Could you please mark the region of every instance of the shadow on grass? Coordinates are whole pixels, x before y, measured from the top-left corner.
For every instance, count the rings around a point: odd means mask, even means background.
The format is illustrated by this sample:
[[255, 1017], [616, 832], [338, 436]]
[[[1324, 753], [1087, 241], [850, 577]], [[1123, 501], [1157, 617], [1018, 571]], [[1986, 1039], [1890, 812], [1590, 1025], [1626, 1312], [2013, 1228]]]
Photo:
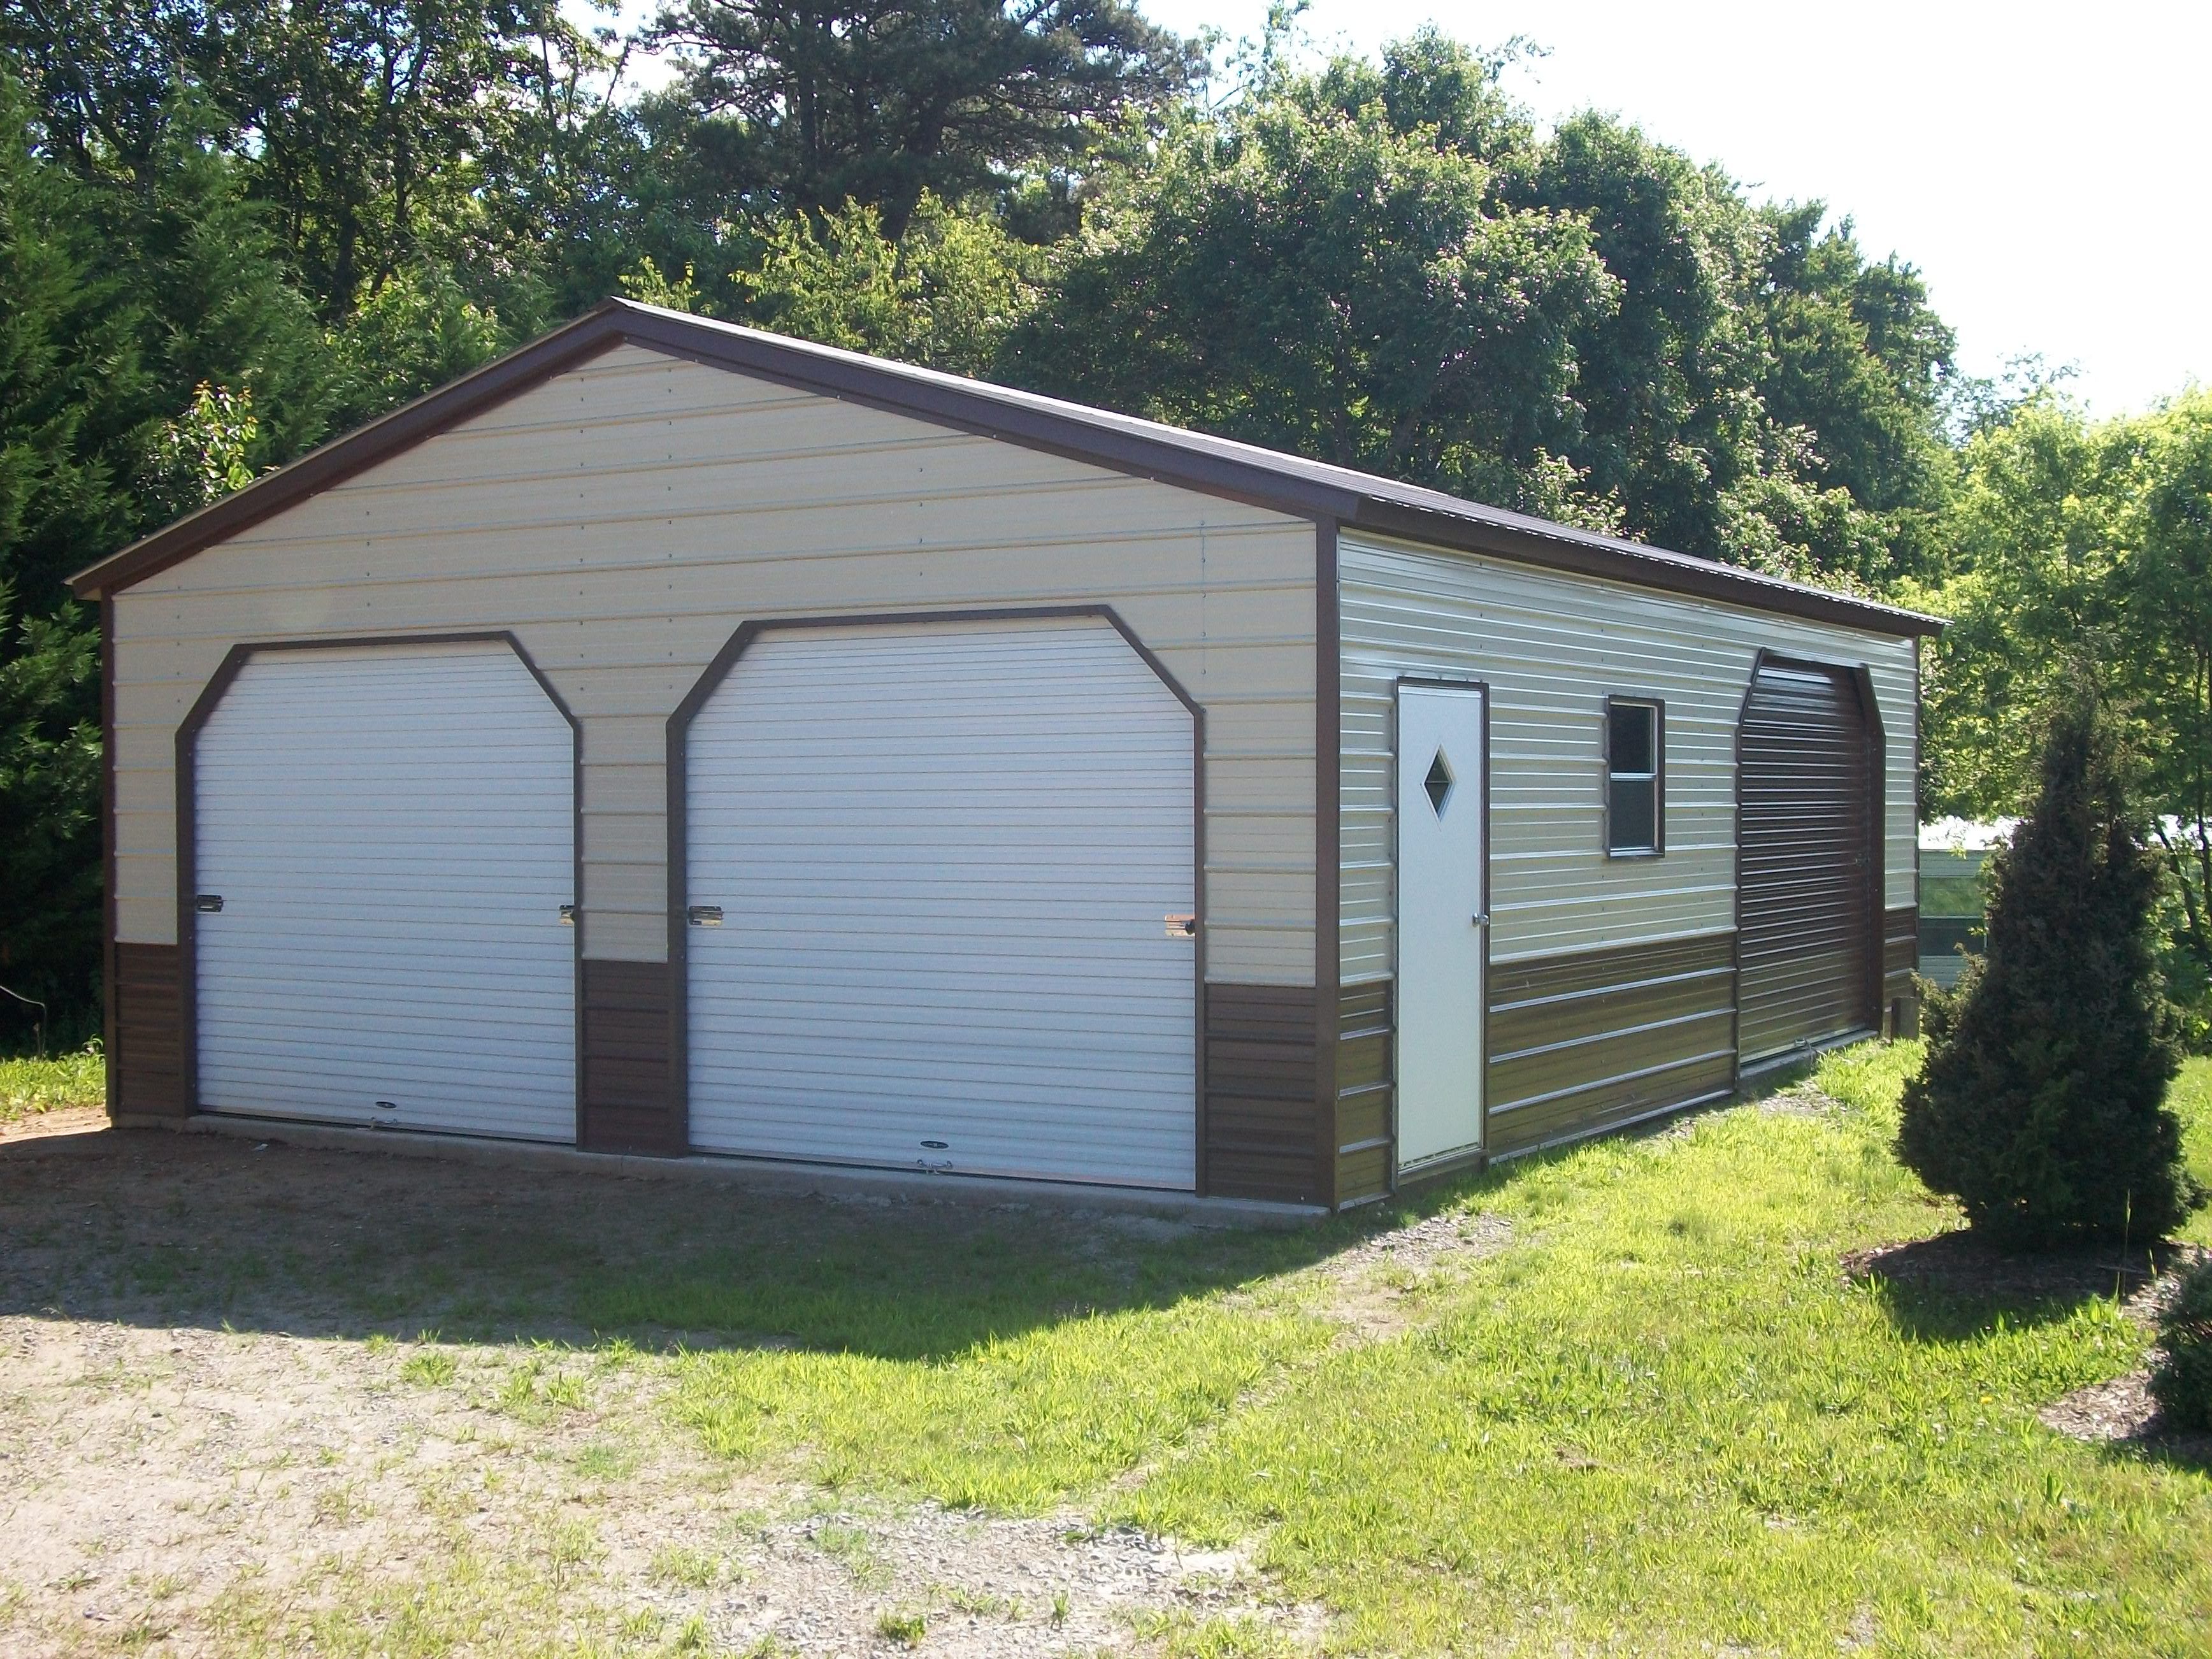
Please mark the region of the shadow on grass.
[[1991, 1246], [1966, 1230], [1853, 1253], [1844, 1260], [1846, 1273], [1870, 1284], [1900, 1332], [1917, 1340], [1950, 1342], [1984, 1336], [2002, 1323], [2014, 1328], [2061, 1321], [2090, 1301], [2127, 1299], [2142, 1291], [2173, 1259], [2179, 1248], [2165, 1241], [2124, 1255], [2112, 1247], [2044, 1255], [2007, 1254]]
[[2196, 1474], [2212, 1475], [2212, 1431], [2171, 1430], [2157, 1426], [2141, 1436], [2109, 1443], [2100, 1449], [2108, 1460], [2138, 1464], [2150, 1464]]
[[1375, 1231], [1447, 1207], [1471, 1182], [1444, 1182], [1395, 1203], [1281, 1233], [1012, 1204], [988, 1208], [920, 1199], [788, 1196], [678, 1180], [481, 1166], [386, 1154], [291, 1147], [275, 1128], [269, 1142], [136, 1130], [71, 1137], [40, 1155], [0, 1157], [0, 1312], [321, 1335], [541, 1340], [582, 1346], [623, 1340], [653, 1350], [778, 1346], [927, 1361], [1089, 1315], [1153, 1309], [1319, 1261]]

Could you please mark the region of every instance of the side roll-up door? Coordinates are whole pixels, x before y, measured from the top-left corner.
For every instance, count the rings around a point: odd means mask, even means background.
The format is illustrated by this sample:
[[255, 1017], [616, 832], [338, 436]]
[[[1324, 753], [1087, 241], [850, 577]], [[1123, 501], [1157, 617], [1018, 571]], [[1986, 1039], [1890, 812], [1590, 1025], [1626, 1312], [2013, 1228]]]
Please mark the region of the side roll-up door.
[[370, 648], [265, 651], [249, 656], [192, 741], [198, 1103], [209, 1111], [554, 1141], [574, 1139], [574, 930], [562, 915], [574, 899], [574, 727], [511, 647], [491, 641]]
[[1856, 678], [1845, 670], [1807, 665], [1762, 663], [1746, 702], [1740, 736], [1740, 1055], [1745, 1064], [1872, 1028], [1878, 1023], [1868, 1000], [1875, 946], [1872, 901], [1874, 813], [1869, 736]]
[[688, 1032], [691, 1140], [703, 1149], [749, 1155], [1189, 1188], [1195, 1183], [1195, 976], [1194, 829], [1194, 715], [1120, 634], [1104, 621], [1053, 620], [771, 630], [750, 643], [693, 719], [685, 740], [687, 883]]

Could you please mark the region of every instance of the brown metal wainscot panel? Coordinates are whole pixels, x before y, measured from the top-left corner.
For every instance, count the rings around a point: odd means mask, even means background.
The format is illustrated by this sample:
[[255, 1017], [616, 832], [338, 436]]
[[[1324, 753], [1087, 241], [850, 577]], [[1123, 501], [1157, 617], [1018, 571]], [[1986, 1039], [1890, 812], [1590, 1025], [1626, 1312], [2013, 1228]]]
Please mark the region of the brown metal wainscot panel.
[[671, 971], [668, 963], [586, 959], [582, 962], [580, 1142], [586, 1151], [678, 1156], [686, 1149], [670, 1080]]
[[1311, 988], [1210, 982], [1206, 986], [1203, 1008], [1206, 1185], [1210, 1194], [1308, 1203], [1328, 1201], [1320, 1188], [1316, 1093], [1316, 991]]
[[1488, 1151], [1495, 1158], [1587, 1134], [1729, 1093], [1733, 1085], [1733, 934], [1723, 931], [1688, 939], [1497, 964], [1492, 974], [1488, 1033]]
[[184, 1085], [180, 950], [175, 945], [118, 942], [113, 947], [116, 981], [112, 990], [115, 1009], [115, 1047], [109, 1061], [114, 1073], [111, 1100], [118, 1115], [183, 1116], [187, 1109]]
[[1388, 980], [1342, 987], [1339, 997], [1337, 1149], [1337, 1204], [1340, 1208], [1384, 1196], [1390, 1190], [1394, 1146], [1393, 983]]

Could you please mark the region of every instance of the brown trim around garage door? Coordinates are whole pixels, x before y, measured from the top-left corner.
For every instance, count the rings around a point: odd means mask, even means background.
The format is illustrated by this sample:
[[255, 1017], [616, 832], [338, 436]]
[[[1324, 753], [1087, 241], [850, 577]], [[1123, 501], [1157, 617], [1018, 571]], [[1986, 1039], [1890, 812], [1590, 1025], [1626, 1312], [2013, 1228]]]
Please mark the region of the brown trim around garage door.
[[583, 1103], [581, 1076], [583, 996], [582, 940], [586, 921], [583, 908], [582, 728], [574, 714], [514, 634], [507, 629], [461, 632], [397, 634], [240, 642], [232, 646], [180, 723], [175, 736], [175, 814], [179, 968], [179, 1035], [182, 1112], [198, 1112], [197, 995], [196, 744], [198, 736], [247, 662], [256, 654], [465, 644], [502, 644], [513, 652], [572, 730], [572, 885], [576, 909], [572, 945], [575, 1064], [574, 1080], [575, 1133], [581, 1139]]
[[691, 723], [746, 650], [763, 634], [837, 628], [890, 627], [984, 622], [1102, 621], [1110, 625], [1193, 717], [1193, 896], [1195, 921], [1193, 988], [1196, 1192], [1210, 1192], [1207, 1162], [1206, 985], [1207, 917], [1206, 880], [1205, 710], [1110, 605], [1093, 604], [816, 615], [750, 620], [738, 625], [666, 720], [666, 822], [668, 963], [670, 1007], [668, 1030], [668, 1091], [672, 1115], [672, 1137], [678, 1149], [689, 1148], [688, 817], [688, 731]]

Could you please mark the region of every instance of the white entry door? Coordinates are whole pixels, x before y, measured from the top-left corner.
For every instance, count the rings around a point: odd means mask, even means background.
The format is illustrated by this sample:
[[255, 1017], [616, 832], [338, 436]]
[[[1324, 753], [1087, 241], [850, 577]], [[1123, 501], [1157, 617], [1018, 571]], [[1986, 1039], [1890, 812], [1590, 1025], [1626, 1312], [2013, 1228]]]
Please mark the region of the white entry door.
[[258, 653], [247, 661], [196, 737], [194, 753], [198, 1101], [208, 1111], [554, 1141], [574, 1140], [574, 930], [561, 916], [574, 897], [574, 729], [513, 650], [499, 643]]
[[1103, 621], [1055, 619], [772, 631], [750, 645], [690, 724], [686, 756], [690, 1123], [694, 1146], [746, 1155], [1188, 1188], [1195, 1184], [1195, 939], [1182, 925], [1194, 911], [1194, 716], [1115, 629]]
[[1481, 1148], [1482, 1124], [1486, 862], [1486, 693], [1481, 687], [1401, 684], [1398, 693], [1397, 794], [1396, 1158], [1401, 1171]]

